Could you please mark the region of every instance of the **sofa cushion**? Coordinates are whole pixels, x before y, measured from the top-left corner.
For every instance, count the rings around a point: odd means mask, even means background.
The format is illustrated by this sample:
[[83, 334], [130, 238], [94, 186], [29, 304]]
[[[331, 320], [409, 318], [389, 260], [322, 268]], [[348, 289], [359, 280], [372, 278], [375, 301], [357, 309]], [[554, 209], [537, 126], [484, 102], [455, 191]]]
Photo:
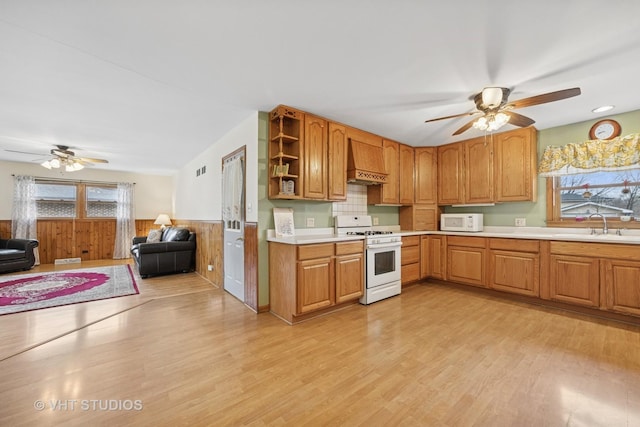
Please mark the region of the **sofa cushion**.
[[150, 230], [146, 240], [146, 243], [157, 243], [161, 241], [162, 231], [158, 229], [154, 229]]
[[188, 229], [184, 228], [168, 227], [163, 232], [161, 241], [165, 242], [174, 241], [184, 241], [188, 240], [190, 233]]
[[21, 250], [13, 249], [0, 249], [0, 261], [7, 261], [25, 259], [26, 257], [25, 251]]

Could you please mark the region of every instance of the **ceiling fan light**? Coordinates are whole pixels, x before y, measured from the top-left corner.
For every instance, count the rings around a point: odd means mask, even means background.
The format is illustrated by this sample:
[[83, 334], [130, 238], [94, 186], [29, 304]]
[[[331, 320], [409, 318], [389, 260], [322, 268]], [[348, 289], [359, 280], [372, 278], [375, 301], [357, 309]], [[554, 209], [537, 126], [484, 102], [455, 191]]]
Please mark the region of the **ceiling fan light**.
[[488, 126], [488, 122], [486, 117], [483, 116], [478, 119], [473, 123], [473, 127], [480, 130], [487, 130]]
[[503, 100], [503, 92], [502, 88], [496, 87], [489, 87], [482, 90], [482, 104], [487, 108], [491, 109], [496, 108], [500, 106]]
[[594, 113], [598, 113], [607, 111], [611, 110], [616, 106], [612, 105], [605, 105], [593, 109], [592, 112]]
[[73, 169], [74, 171], [78, 171], [84, 168], [84, 167], [85, 166], [78, 162], [74, 162], [73, 165]]
[[49, 160], [42, 162], [41, 165], [42, 166], [50, 170], [52, 168], [51, 164]]
[[59, 159], [55, 158], [49, 161], [51, 167], [54, 168], [59, 168], [61, 164]]

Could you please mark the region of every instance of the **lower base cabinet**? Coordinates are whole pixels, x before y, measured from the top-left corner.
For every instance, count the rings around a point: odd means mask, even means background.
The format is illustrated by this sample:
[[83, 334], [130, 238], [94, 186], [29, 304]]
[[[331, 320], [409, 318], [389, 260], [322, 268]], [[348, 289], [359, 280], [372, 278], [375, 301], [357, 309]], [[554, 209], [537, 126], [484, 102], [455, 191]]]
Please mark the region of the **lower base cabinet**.
[[550, 260], [550, 275], [549, 279], [550, 299], [571, 304], [589, 307], [598, 308], [600, 304], [599, 259], [595, 258], [563, 255], [551, 255]]
[[606, 309], [616, 312], [638, 316], [640, 316], [640, 262], [636, 261], [612, 260], [604, 260], [601, 265], [604, 270], [604, 293], [603, 304]]
[[426, 236], [421, 236], [421, 278], [430, 278], [445, 280], [446, 276], [446, 235], [428, 235]]
[[540, 296], [540, 266], [539, 241], [532, 240], [506, 239], [489, 239], [489, 274], [488, 287], [493, 289], [516, 294], [538, 297]]
[[312, 315], [316, 312], [347, 302], [356, 300], [362, 296], [364, 291], [364, 242], [359, 240], [346, 242], [296, 245], [269, 242], [269, 265], [270, 309], [272, 313], [290, 323], [294, 323], [302, 316]]
[[486, 238], [472, 237], [448, 236], [447, 239], [447, 276], [448, 280], [481, 287], [486, 287], [485, 268]]
[[420, 253], [420, 236], [407, 236], [402, 237], [401, 258], [401, 283], [403, 284], [414, 282], [420, 279], [420, 272], [421, 268], [420, 264], [421, 260]]

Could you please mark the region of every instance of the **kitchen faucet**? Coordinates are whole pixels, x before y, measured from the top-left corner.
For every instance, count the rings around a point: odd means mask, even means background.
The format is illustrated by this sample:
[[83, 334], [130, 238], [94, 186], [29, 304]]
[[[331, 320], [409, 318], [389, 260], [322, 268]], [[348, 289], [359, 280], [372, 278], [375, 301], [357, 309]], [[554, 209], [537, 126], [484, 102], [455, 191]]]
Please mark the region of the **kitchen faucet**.
[[[589, 216], [589, 220], [590, 219], [595, 216], [599, 216], [603, 221], [603, 234], [608, 234], [608, 229], [606, 220], [605, 216], [599, 213], [594, 213]], [[593, 234], [595, 234], [595, 230], [593, 228], [592, 233]]]

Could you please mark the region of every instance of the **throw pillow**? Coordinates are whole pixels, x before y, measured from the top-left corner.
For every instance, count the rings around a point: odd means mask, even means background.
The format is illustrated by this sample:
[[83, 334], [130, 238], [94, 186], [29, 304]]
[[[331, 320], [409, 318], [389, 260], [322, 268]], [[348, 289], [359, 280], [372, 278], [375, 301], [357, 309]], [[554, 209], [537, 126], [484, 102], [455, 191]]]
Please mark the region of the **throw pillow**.
[[161, 236], [162, 235], [161, 230], [157, 229], [154, 229], [149, 231], [149, 233], [147, 237], [146, 243], [156, 243], [160, 242]]

